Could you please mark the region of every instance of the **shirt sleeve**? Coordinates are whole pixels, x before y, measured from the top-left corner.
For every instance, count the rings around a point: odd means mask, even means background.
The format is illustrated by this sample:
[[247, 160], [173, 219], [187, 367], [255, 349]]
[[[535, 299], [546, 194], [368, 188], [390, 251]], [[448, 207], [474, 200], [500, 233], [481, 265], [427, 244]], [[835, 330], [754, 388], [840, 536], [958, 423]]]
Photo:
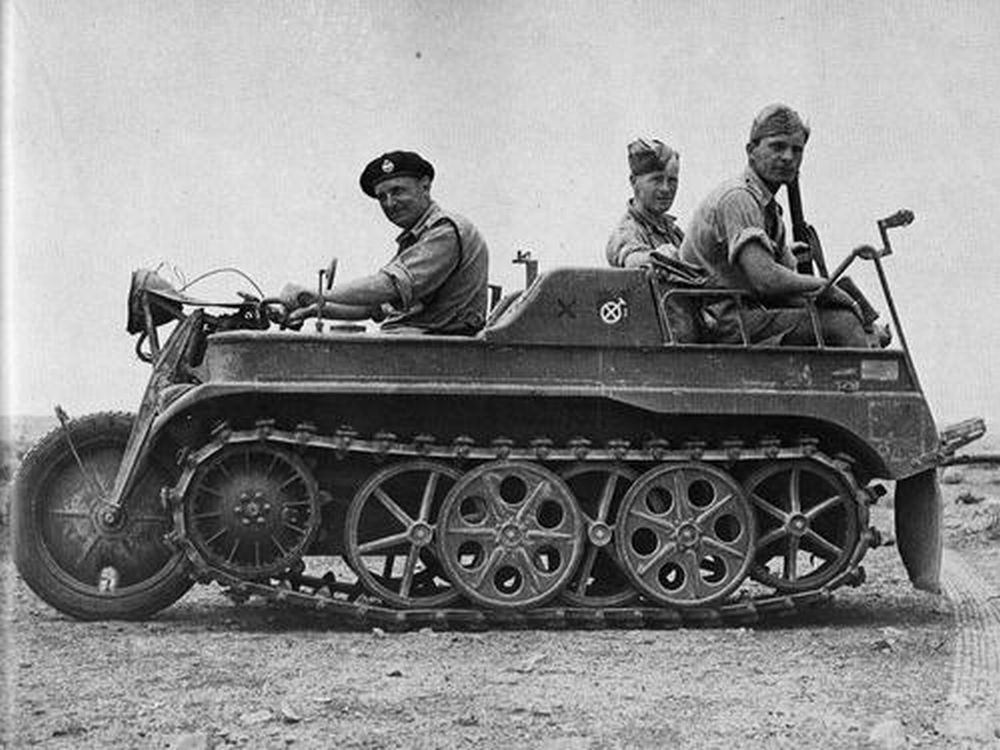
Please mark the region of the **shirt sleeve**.
[[789, 245], [784, 244], [780, 250], [776, 255], [776, 260], [782, 265], [790, 269], [795, 270], [797, 267], [797, 260]]
[[765, 230], [765, 218], [759, 203], [746, 190], [732, 190], [721, 199], [718, 208], [718, 218], [722, 235], [727, 247], [728, 260], [731, 265], [736, 266], [740, 252], [751, 242], [756, 241], [763, 245], [769, 254], [774, 258], [775, 252], [773, 244]]
[[400, 297], [399, 310], [407, 311], [423, 298], [433, 293], [448, 277], [459, 263], [459, 250], [457, 232], [449, 221], [441, 221], [425, 231], [416, 243], [397, 254], [381, 271], [391, 278]]
[[610, 265], [614, 267], [624, 267], [626, 258], [631, 254], [638, 251], [648, 251], [653, 249], [634, 225], [620, 225], [613, 231], [606, 248], [606, 256]]

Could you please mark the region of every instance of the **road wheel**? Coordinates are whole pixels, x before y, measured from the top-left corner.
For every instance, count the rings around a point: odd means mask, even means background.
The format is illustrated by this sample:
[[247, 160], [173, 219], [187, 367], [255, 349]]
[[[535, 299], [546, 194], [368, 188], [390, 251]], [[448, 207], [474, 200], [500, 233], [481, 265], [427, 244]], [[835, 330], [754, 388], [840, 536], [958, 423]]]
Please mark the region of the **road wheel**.
[[659, 466], [647, 472], [634, 482], [622, 500], [617, 520], [616, 543], [621, 564], [640, 592], [655, 601], [677, 607], [705, 607], [720, 603], [739, 586], [748, 573], [753, 557], [756, 534], [753, 511], [736, 481], [720, 469], [698, 463]]
[[834, 471], [812, 460], [801, 459], [767, 464], [746, 479], [746, 493], [756, 510], [759, 535], [754, 563], [751, 572], [753, 578], [782, 592], [798, 592], [820, 589], [844, 571], [848, 566], [858, 544], [861, 525], [858, 518], [859, 508], [851, 487]]

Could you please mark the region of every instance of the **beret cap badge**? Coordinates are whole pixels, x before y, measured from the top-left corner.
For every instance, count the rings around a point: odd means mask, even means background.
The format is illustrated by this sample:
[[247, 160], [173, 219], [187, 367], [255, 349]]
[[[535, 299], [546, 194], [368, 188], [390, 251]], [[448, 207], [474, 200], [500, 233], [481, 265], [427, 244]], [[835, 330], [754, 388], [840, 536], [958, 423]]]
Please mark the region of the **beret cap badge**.
[[433, 165], [415, 152], [395, 150], [380, 154], [366, 165], [359, 178], [359, 183], [363, 192], [370, 197], [375, 198], [375, 186], [383, 181], [399, 177], [428, 178], [432, 181], [435, 173]]

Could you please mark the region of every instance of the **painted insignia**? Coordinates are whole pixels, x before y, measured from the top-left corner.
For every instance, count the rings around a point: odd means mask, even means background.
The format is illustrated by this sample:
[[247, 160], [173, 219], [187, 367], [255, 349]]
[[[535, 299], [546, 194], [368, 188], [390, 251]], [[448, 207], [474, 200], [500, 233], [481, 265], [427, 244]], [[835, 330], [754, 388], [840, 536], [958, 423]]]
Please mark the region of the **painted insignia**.
[[575, 320], [576, 316], [575, 310], [576, 300], [575, 298], [568, 301], [559, 298], [556, 300], [557, 306], [557, 318], [567, 317]]
[[381, 168], [382, 172], [387, 174], [393, 172], [395, 168], [394, 164], [390, 159], [385, 159], [381, 164]]
[[603, 322], [608, 325], [614, 325], [620, 322], [628, 316], [628, 307], [625, 299], [619, 296], [618, 298], [604, 302], [599, 309], [599, 314]]

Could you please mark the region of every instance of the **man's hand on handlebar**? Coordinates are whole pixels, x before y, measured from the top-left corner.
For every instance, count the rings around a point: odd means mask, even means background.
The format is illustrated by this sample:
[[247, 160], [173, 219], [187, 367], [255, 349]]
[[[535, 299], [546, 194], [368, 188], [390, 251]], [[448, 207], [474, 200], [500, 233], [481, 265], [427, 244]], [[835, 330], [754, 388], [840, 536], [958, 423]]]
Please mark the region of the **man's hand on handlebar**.
[[827, 307], [848, 309], [855, 314], [859, 321], [863, 322], [864, 320], [862, 313], [858, 304], [850, 295], [836, 285], [832, 285], [821, 295], [817, 297], [817, 302], [822, 306]]
[[[371, 319], [376, 322], [380, 322], [386, 317], [380, 307], [371, 308], [362, 306], [346, 305], [327, 301], [323, 303], [322, 318], [329, 320], [346, 320], [355, 321]], [[311, 318], [319, 316], [319, 303], [313, 303], [298, 307], [290, 311], [287, 323], [292, 324]]]
[[386, 316], [381, 304], [363, 305], [334, 302], [327, 298], [322, 301], [322, 310], [320, 314], [320, 301], [316, 292], [304, 286], [288, 282], [282, 289], [277, 299], [288, 313], [286, 325], [298, 323], [308, 318], [322, 316], [323, 319], [356, 321], [369, 319], [380, 323]]
[[[318, 304], [314, 303], [291, 310], [288, 316], [289, 323], [293, 323], [300, 322], [309, 318], [318, 316]], [[327, 314], [324, 309], [324, 317], [333, 317]]]
[[279, 294], [279, 298], [289, 312], [316, 304], [317, 300], [317, 296], [315, 292], [304, 286], [292, 283], [286, 283]]

